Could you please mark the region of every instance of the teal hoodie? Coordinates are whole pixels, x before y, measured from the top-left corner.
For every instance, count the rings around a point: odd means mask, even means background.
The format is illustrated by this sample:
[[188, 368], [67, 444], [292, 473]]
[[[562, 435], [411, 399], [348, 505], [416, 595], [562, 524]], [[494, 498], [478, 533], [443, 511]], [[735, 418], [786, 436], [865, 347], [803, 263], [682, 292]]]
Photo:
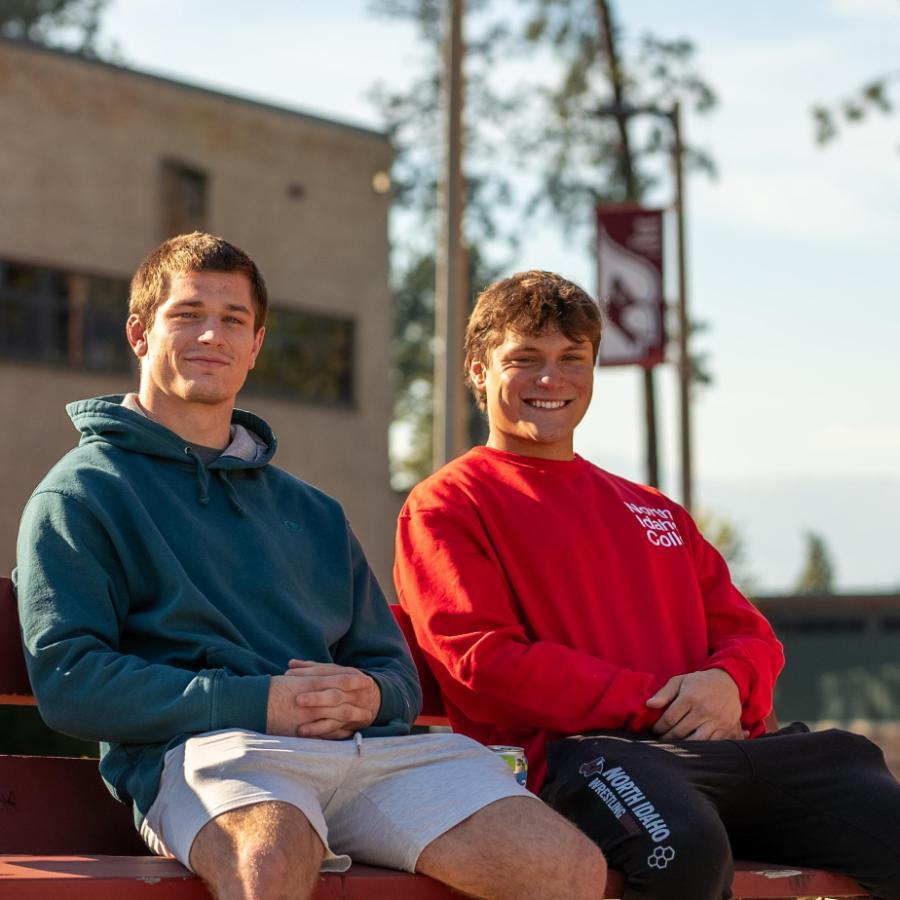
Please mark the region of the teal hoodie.
[[293, 657], [362, 668], [380, 684], [381, 708], [365, 736], [407, 734], [420, 706], [420, 692], [405, 642], [338, 502], [269, 463], [277, 443], [269, 426], [253, 414], [235, 409], [232, 421], [261, 438], [267, 448], [252, 462], [226, 455], [205, 466], [184, 440], [166, 428], [121, 405], [121, 395], [72, 403], [66, 408], [82, 438], [49, 473], [31, 496], [23, 514], [14, 573], [29, 674], [43, 719], [54, 729], [101, 743], [100, 772], [116, 798], [132, 803], [139, 823], [156, 797], [165, 752], [195, 734], [232, 727], [265, 732], [270, 677], [284, 672]]

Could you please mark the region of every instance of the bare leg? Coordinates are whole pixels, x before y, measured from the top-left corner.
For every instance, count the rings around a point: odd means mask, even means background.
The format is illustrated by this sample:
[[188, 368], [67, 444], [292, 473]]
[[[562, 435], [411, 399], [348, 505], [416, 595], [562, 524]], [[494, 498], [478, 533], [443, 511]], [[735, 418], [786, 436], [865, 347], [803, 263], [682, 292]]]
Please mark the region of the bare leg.
[[502, 799], [488, 805], [428, 845], [418, 858], [417, 871], [428, 875], [466, 894], [488, 900], [522, 900], [539, 896], [544, 900], [585, 900], [603, 897], [606, 880], [606, 863], [596, 845], [567, 821], [541, 802], [522, 797]]
[[273, 801], [255, 804], [222, 814], [205, 825], [196, 837], [190, 852], [191, 867], [209, 886], [216, 900], [308, 900], [319, 878], [319, 869], [325, 853], [323, 844], [303, 814], [291, 804]]

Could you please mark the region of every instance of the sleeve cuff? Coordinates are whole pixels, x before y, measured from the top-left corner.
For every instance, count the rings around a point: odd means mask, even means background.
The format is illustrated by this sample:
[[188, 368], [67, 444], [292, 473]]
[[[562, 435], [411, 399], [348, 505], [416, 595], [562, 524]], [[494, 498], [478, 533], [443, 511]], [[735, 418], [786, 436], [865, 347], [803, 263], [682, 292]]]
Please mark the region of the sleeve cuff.
[[410, 727], [419, 713], [419, 699], [411, 700], [406, 691], [402, 690], [386, 673], [374, 671], [365, 672], [375, 680], [379, 687], [381, 696], [381, 703], [372, 726], [382, 726], [394, 721], [404, 722]]
[[271, 677], [267, 675], [239, 676], [227, 674], [219, 670], [213, 688], [210, 730], [218, 730], [228, 728], [242, 728], [264, 734], [266, 732], [268, 699]]

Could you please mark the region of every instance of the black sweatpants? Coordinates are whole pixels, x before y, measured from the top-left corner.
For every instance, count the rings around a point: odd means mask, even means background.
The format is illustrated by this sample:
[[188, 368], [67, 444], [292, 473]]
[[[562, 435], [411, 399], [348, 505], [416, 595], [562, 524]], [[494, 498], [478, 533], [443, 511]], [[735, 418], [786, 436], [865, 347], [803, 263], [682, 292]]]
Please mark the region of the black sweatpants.
[[601, 847], [611, 867], [623, 870], [627, 880], [626, 899], [648, 898], [655, 900], [728, 900], [735, 857], [764, 862], [829, 869], [855, 878], [876, 898], [900, 900], [900, 784], [887, 770], [881, 750], [865, 737], [838, 730], [811, 733], [799, 722], [777, 732], [748, 741], [660, 742], [652, 735], [612, 731], [573, 736], [548, 746], [549, 777], [541, 798], [576, 824]]

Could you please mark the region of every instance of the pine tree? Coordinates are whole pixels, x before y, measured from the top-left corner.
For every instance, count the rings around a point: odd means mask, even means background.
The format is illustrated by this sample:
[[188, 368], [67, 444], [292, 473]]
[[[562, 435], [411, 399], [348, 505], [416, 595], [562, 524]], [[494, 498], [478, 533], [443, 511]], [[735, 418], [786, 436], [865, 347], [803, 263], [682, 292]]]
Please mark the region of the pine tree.
[[801, 573], [794, 588], [798, 594], [833, 594], [835, 576], [834, 567], [831, 555], [823, 536], [817, 532], [807, 531], [805, 535], [806, 547], [806, 559]]

